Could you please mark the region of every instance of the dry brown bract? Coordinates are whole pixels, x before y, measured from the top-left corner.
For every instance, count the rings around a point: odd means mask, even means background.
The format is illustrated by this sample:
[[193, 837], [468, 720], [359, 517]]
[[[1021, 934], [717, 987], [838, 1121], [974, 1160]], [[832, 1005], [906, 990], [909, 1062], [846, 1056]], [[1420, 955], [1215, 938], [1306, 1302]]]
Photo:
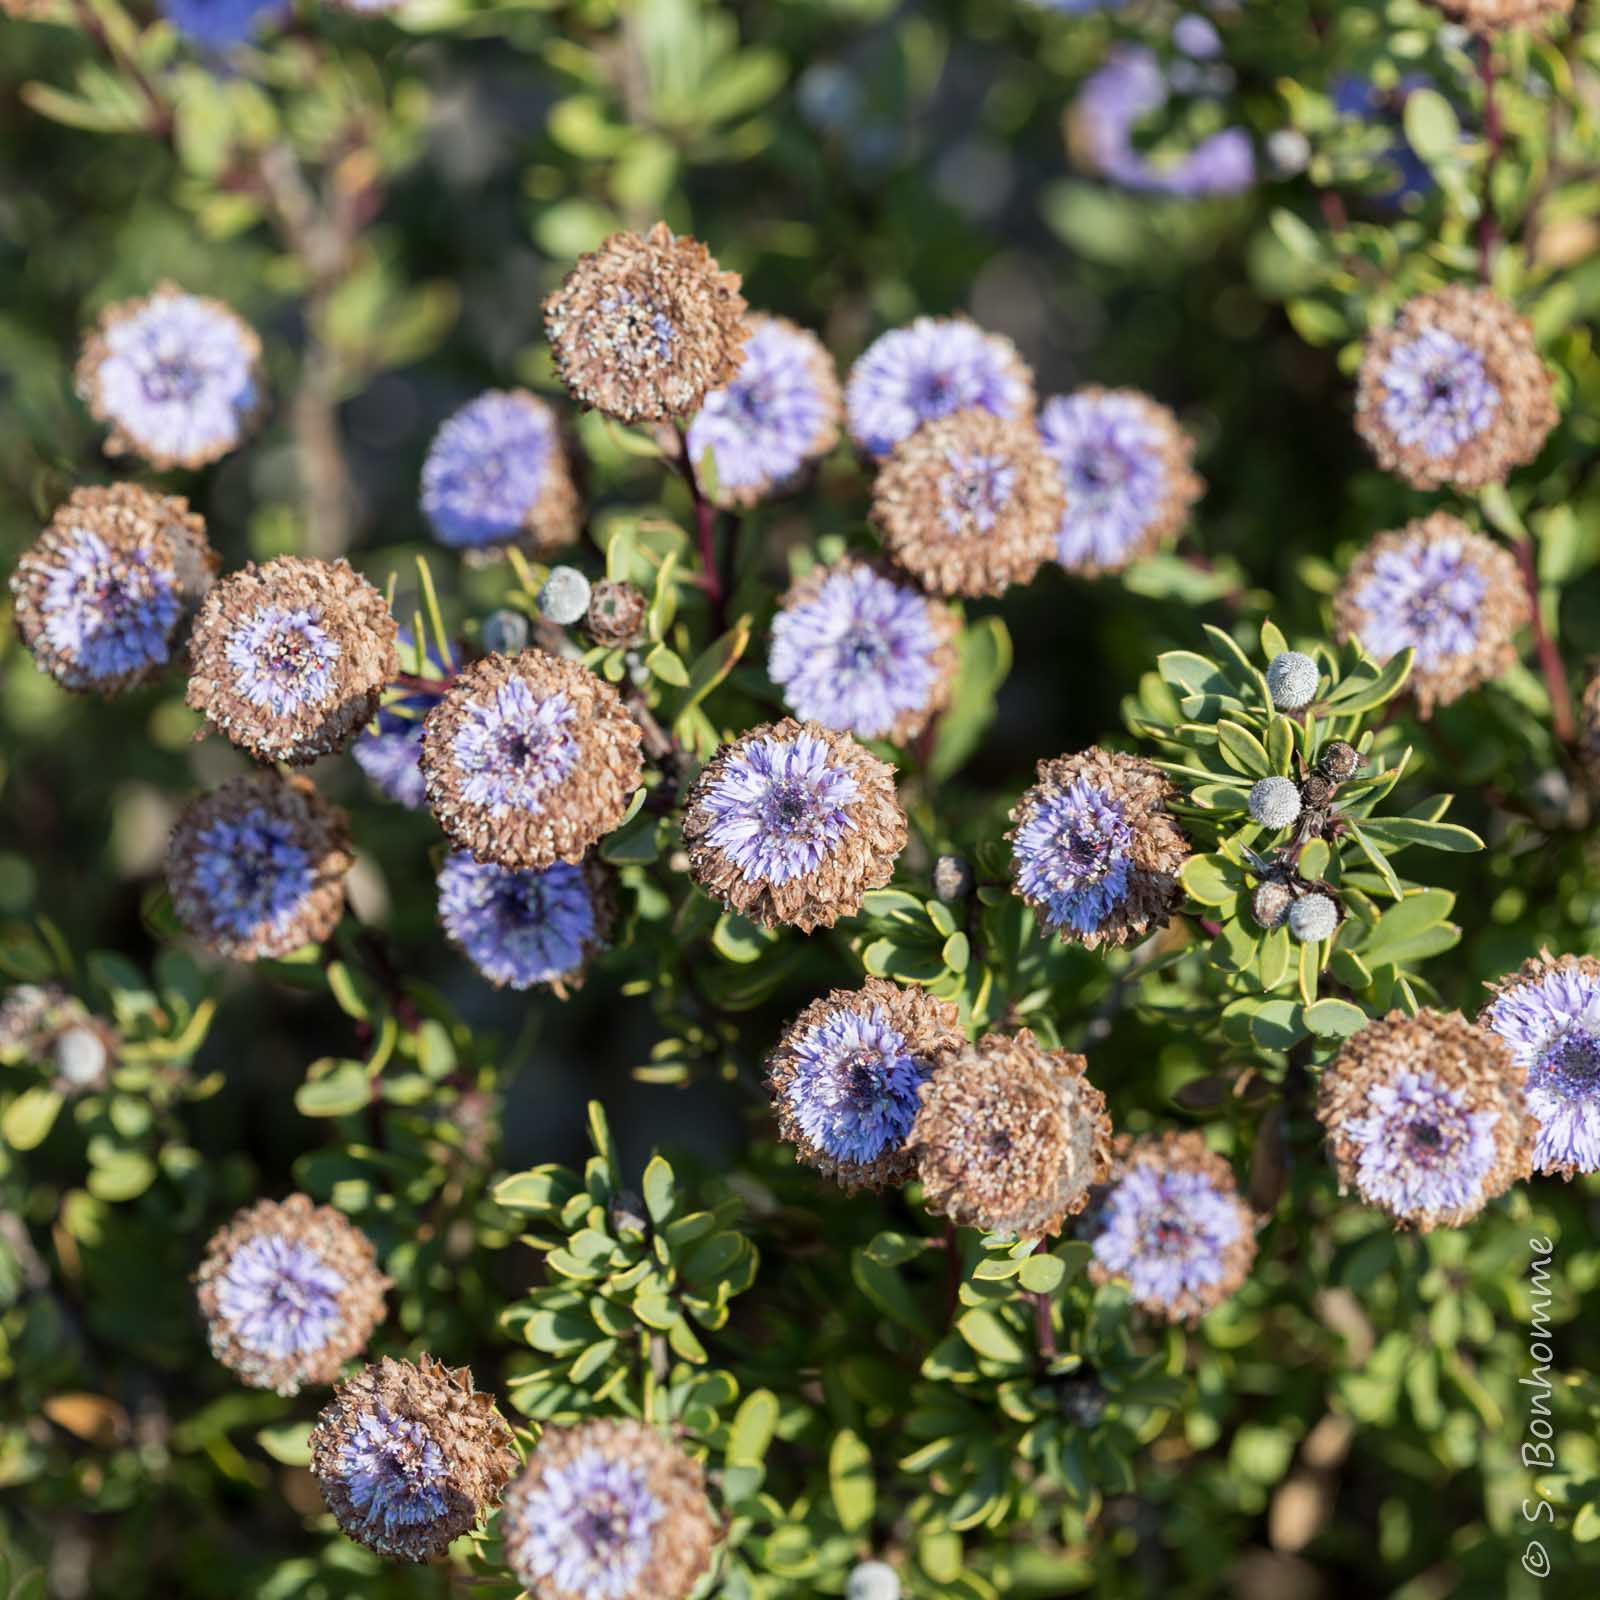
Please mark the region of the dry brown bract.
[[604, 578], [593, 586], [585, 624], [595, 642], [614, 646], [630, 644], [642, 636], [648, 612], [648, 603], [643, 592], [631, 583]]
[[577, 403], [626, 423], [690, 417], [708, 394], [736, 376], [747, 333], [739, 275], [722, 271], [703, 245], [691, 237], [677, 237], [662, 222], [644, 236], [618, 232], [580, 260], [544, 305], [545, 327], [560, 378]]
[[1058, 469], [1041, 445], [1031, 420], [1004, 419], [982, 410], [966, 410], [928, 422], [896, 446], [873, 484], [871, 518], [895, 561], [935, 594], [972, 597], [1001, 595], [1010, 584], [1028, 582], [1055, 553], [1057, 532], [1066, 502]]
[[1538, 26], [1571, 14], [1574, 0], [1429, 0], [1449, 18], [1482, 35], [1492, 35], [1520, 26]]
[[1087, 1081], [1083, 1056], [1042, 1047], [1028, 1029], [1011, 1036], [992, 1034], [943, 1054], [921, 1092], [921, 1105], [907, 1142], [930, 1211], [962, 1225], [1027, 1237], [1051, 1235], [1086, 1205], [1091, 1187], [1105, 1181], [1111, 1169], [1112, 1131], [1103, 1094]]

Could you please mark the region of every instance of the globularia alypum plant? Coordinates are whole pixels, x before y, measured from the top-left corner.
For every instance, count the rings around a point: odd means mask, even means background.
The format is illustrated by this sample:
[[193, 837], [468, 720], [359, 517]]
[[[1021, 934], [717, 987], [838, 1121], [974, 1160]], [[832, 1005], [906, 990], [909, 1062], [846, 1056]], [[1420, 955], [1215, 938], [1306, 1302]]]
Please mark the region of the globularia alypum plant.
[[1536, 1549], [1573, 1594], [1600, 1535], [1600, 1345], [1578, 1302], [1600, 1279], [1600, 946], [1592, 820], [1600, 766], [1600, 633], [1593, 200], [1600, 40], [1585, 6], [1469, 0], [1199, 8], [659, 0], [483, 9], [460, 0], [5, 0], [0, 404], [10, 622], [0, 660], [0, 1363], [12, 1400], [0, 1417], [0, 1594], [400, 1598], [457, 1591], [560, 1600], [1538, 1593]]

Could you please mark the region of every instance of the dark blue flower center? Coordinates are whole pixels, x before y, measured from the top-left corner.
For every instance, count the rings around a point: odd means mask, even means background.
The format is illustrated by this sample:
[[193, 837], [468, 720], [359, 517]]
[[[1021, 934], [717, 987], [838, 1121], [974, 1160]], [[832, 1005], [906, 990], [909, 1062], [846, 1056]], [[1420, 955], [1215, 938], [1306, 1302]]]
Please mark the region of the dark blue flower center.
[[1600, 1039], [1584, 1032], [1574, 1032], [1560, 1039], [1547, 1050], [1538, 1063], [1541, 1085], [1572, 1097], [1586, 1097], [1600, 1088]]
[[1444, 1134], [1436, 1123], [1421, 1121], [1410, 1124], [1407, 1133], [1407, 1140], [1412, 1158], [1430, 1164], [1444, 1147]]
[[177, 357], [165, 357], [157, 360], [156, 364], [141, 374], [141, 381], [146, 398], [153, 403], [193, 400], [202, 387], [202, 375], [187, 360]]

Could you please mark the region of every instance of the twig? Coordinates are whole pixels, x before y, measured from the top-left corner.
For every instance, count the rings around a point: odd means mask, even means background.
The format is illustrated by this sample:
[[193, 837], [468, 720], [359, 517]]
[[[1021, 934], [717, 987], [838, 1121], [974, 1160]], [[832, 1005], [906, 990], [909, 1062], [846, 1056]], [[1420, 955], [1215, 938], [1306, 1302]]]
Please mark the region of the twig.
[[1545, 623], [1540, 599], [1535, 544], [1531, 534], [1524, 534], [1514, 541], [1514, 549], [1529, 599], [1537, 656], [1551, 701], [1553, 731], [1559, 743], [1570, 749], [1576, 742], [1576, 724], [1570, 686], [1559, 651]]
[[[1033, 1292], [1030, 1296], [1034, 1303], [1036, 1338], [1041, 1359], [1047, 1364], [1054, 1361], [1059, 1354], [1053, 1326], [1053, 1304], [1050, 1294], [1043, 1292]], [[1035, 1243], [1034, 1254], [1046, 1250], [1047, 1240], [1042, 1236]]]

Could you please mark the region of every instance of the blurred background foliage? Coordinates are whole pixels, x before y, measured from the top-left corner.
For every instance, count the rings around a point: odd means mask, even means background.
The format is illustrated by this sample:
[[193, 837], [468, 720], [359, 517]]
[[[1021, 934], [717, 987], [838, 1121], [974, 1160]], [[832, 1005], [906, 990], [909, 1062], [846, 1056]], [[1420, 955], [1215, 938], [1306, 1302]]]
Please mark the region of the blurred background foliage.
[[[538, 1196], [495, 1176], [588, 1157], [587, 1101], [608, 1107], [613, 1187], [634, 1191], [657, 1144], [726, 1239], [700, 1320], [668, 1309], [674, 1361], [664, 1403], [721, 1463], [723, 1497], [749, 1527], [719, 1578], [727, 1594], [840, 1594], [855, 1558], [891, 1549], [912, 1595], [1573, 1596], [1592, 1593], [1600, 1543], [1600, 1392], [1589, 1377], [1559, 1386], [1551, 1577], [1522, 1572], [1529, 1237], [1554, 1238], [1555, 1368], [1575, 1380], [1600, 1367], [1595, 1183], [1524, 1185], [1465, 1233], [1410, 1237], [1334, 1195], [1311, 1127], [1291, 1127], [1281, 1200], [1246, 1289], [1196, 1332], [1151, 1334], [1059, 1245], [1067, 1366], [1041, 1391], [1025, 1382], [1005, 1254], [969, 1239], [958, 1282], [960, 1342], [928, 1367], [942, 1258], [905, 1202], [843, 1199], [771, 1146], [758, 1065], [784, 1020], [826, 986], [859, 982], [861, 938], [762, 941], [631, 861], [629, 938], [566, 1003], [492, 991], [442, 942], [433, 917], [433, 825], [376, 798], [347, 759], [322, 763], [318, 786], [352, 810], [361, 855], [351, 895], [424, 999], [425, 1027], [400, 1039], [378, 1148], [346, 1071], [385, 997], [354, 965], [225, 969], [179, 953], [154, 886], [176, 808], [244, 763], [198, 730], [176, 683], [105, 704], [60, 693], [6, 633], [0, 645], [0, 962], [12, 981], [56, 976], [154, 1050], [103, 1093], [52, 1105], [37, 1075], [5, 1068], [0, 1190], [0, 1546], [23, 1593], [298, 1597], [450, 1593], [436, 1573], [389, 1572], [323, 1530], [301, 1452], [309, 1405], [238, 1390], [206, 1356], [187, 1281], [205, 1236], [242, 1202], [299, 1185], [357, 1215], [399, 1284], [380, 1348], [433, 1348], [536, 1416], [563, 1413], [528, 1363], [590, 1347], [522, 1325], [565, 1274], [516, 1241]], [[1038, 759], [1117, 735], [1125, 701], [1163, 650], [1204, 648], [1202, 621], [1251, 639], [1267, 614], [1296, 646], [1328, 638], [1330, 590], [1357, 548], [1431, 503], [1373, 468], [1349, 425], [1354, 341], [1410, 292], [1477, 271], [1486, 155], [1475, 45], [1418, 0], [1218, 4], [1206, 42], [1163, 0], [1081, 12], [990, 0], [411, 1], [389, 19], [309, 6], [218, 62], [139, 6], [44, 0], [42, 21], [0, 21], [0, 562], [6, 569], [71, 487], [109, 474], [69, 376], [80, 333], [101, 306], [169, 279], [228, 301], [263, 334], [276, 405], [262, 437], [216, 469], [163, 480], [203, 510], [227, 566], [287, 550], [338, 553], [414, 598], [419, 465], [437, 423], [483, 387], [524, 383], [557, 398], [538, 307], [582, 249], [662, 215], [743, 275], [749, 302], [817, 329], [841, 364], [913, 314], [961, 310], [1019, 343], [1045, 396], [1091, 382], [1142, 387], [1180, 412], [1209, 488], [1181, 550], [1094, 584], [1057, 573], [976, 608], [961, 736], [927, 816], [934, 847], [991, 842]], [[1487, 520], [1534, 543], [1544, 603], [1574, 687], [1600, 646], [1600, 374], [1591, 325], [1600, 297], [1600, 40], [1577, 22], [1503, 40], [1494, 281], [1535, 320], [1566, 420]], [[1476, 1013], [1483, 985], [1538, 948], [1600, 954], [1591, 793], [1553, 734], [1549, 685], [1525, 666], [1423, 724], [1405, 714], [1407, 800], [1447, 791], [1487, 853], [1428, 857], [1426, 882], [1457, 894], [1461, 943], [1427, 973], [1444, 1002]], [[1061, 951], [1045, 974], [1046, 1013], [1132, 1132], [1204, 1119], [1243, 1172], [1257, 1152], [1260, 1107], [1195, 1091], [1223, 1066], [1179, 1009], [1127, 1007], [1121, 961]], [[1172, 93], [1127, 134], [1157, 173], [1225, 126], [1246, 131], [1253, 173], [1220, 195], [1135, 190], [1095, 169], [1096, 132], [1073, 102], [1118, 49], [1153, 51]], [[867, 478], [841, 450], [808, 495], [745, 519], [741, 599], [761, 620], [797, 556], [860, 531]], [[686, 511], [678, 491], [609, 424], [580, 419], [599, 536]], [[469, 639], [510, 578], [433, 553], [449, 625]], [[762, 715], [758, 643], [712, 720], [736, 729]], [[1044, 1469], [1015, 1476], [1005, 1455], [1049, 1411]], [[1065, 1381], [1081, 1358], [1098, 1389]]]

